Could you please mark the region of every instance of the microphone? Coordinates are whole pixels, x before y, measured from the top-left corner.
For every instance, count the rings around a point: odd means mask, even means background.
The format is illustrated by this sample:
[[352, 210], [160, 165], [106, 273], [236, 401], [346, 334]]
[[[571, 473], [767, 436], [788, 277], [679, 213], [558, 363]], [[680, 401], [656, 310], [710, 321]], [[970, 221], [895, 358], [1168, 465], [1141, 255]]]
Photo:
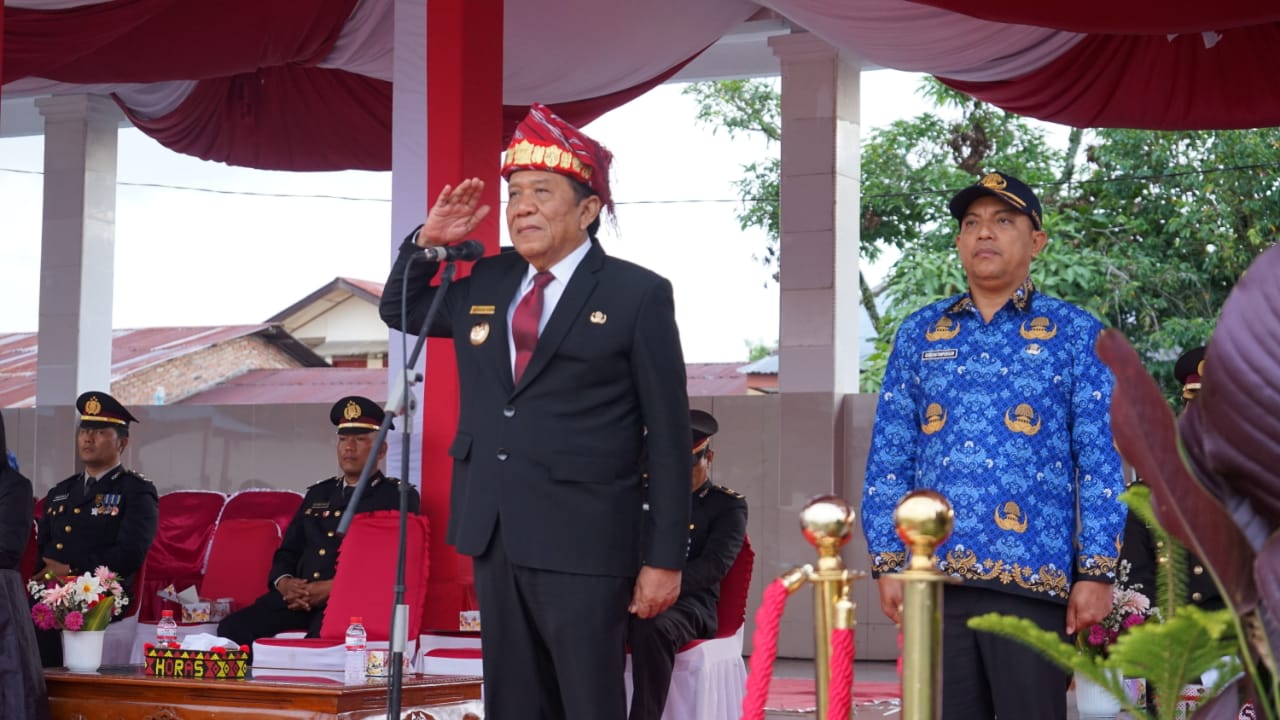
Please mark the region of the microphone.
[[481, 258], [484, 254], [484, 247], [478, 240], [470, 239], [457, 244], [444, 246], [430, 246], [422, 249], [423, 254], [428, 261], [437, 262], [443, 262], [459, 260], [472, 261]]

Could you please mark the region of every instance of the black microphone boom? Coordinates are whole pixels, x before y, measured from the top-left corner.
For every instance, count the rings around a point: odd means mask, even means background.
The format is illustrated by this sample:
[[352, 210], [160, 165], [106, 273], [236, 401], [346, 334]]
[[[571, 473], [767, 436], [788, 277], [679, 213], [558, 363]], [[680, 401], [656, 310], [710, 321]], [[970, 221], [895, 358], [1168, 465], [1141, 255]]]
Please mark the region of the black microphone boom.
[[470, 239], [457, 244], [444, 246], [432, 246], [423, 248], [423, 254], [428, 261], [435, 262], [442, 262], [459, 260], [466, 261], [476, 260], [484, 255], [484, 247], [478, 240]]

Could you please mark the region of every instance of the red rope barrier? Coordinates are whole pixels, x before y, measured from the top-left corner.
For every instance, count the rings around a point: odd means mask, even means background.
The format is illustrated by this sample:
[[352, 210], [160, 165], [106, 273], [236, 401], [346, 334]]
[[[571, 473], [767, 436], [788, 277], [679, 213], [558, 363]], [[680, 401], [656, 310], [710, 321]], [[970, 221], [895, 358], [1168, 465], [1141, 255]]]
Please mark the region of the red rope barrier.
[[853, 688], [854, 631], [850, 628], [833, 629], [831, 640], [832, 650], [831, 655], [828, 712], [829, 720], [846, 720], [850, 717]]
[[776, 653], [780, 622], [789, 592], [785, 583], [780, 578], [769, 585], [764, 592], [762, 603], [756, 614], [756, 626], [753, 635], [753, 651], [751, 656], [745, 696], [743, 702], [742, 720], [763, 720]]

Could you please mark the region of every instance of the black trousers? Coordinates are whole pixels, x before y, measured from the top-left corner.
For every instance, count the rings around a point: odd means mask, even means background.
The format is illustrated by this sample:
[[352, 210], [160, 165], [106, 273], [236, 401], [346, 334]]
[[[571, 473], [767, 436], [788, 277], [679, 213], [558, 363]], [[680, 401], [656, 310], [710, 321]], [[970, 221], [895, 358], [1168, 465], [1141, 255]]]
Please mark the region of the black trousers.
[[689, 607], [678, 603], [654, 618], [644, 619], [632, 616], [629, 629], [629, 643], [631, 654], [633, 690], [629, 720], [660, 720], [668, 697], [676, 653], [682, 646], [695, 639], [707, 636], [705, 617]]
[[324, 606], [307, 611], [291, 610], [287, 607], [280, 592], [270, 591], [260, 597], [251, 605], [229, 615], [220, 622], [217, 629], [218, 635], [232, 640], [241, 645], [251, 646], [256, 639], [273, 636], [279, 632], [306, 630], [309, 637], [319, 637], [324, 615]]
[[1066, 697], [1069, 675], [1029, 647], [997, 635], [967, 628], [967, 619], [992, 612], [1028, 618], [1044, 629], [1056, 632], [1065, 640], [1066, 605], [984, 588], [948, 584], [944, 590], [943, 631], [943, 683], [942, 720], [1066, 720]]
[[486, 720], [626, 720], [625, 671], [625, 649], [629, 603], [634, 587], [634, 578], [572, 574], [513, 565], [509, 562], [499, 527], [485, 552], [474, 559], [474, 576], [481, 615], [485, 696]]

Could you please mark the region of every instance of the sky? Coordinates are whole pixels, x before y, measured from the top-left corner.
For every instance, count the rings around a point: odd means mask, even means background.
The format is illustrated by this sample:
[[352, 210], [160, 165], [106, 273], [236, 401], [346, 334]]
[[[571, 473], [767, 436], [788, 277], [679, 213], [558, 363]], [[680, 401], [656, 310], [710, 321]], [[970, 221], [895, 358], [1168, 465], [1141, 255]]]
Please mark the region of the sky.
[[[389, 269], [391, 244], [412, 228], [391, 228], [390, 172], [286, 173], [237, 168], [174, 153], [132, 128], [119, 133], [113, 324], [115, 328], [259, 323], [339, 276], [383, 281]], [[663, 85], [583, 128], [615, 153], [613, 194], [618, 203], [618, 236], [601, 233], [606, 252], [645, 265], [673, 282], [686, 362], [725, 362], [746, 360], [748, 344], [774, 344], [778, 337], [778, 289], [768, 269], [754, 259], [766, 246], [763, 230], [741, 230], [734, 214], [739, 207], [733, 182], [741, 176], [741, 167], [776, 151], [761, 139], [729, 136], [697, 123], [695, 102], [681, 94], [684, 85]], [[0, 309], [0, 332], [36, 331], [38, 320], [43, 144], [41, 137], [0, 139], [0, 268], [4, 268], [7, 302]], [[915, 92], [922, 76], [887, 70], [863, 72], [861, 83], [861, 133], [930, 108]], [[887, 267], [865, 268], [873, 284]]]

